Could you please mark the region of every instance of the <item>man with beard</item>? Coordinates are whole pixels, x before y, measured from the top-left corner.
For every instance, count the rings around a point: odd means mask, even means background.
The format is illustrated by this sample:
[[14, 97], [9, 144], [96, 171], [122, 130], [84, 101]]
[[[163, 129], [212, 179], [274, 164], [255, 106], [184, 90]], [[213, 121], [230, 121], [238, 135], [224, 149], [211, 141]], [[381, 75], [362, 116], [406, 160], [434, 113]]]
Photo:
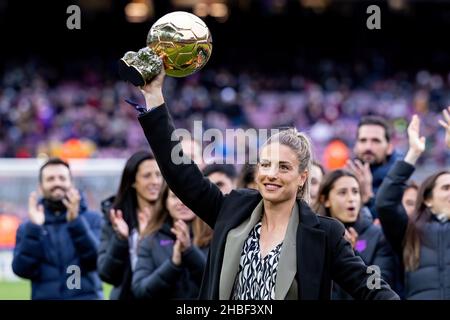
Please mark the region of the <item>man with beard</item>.
[[363, 200], [365, 204], [370, 210], [375, 221], [378, 216], [375, 210], [375, 206], [374, 202], [377, 191], [392, 165], [394, 164], [398, 157], [391, 142], [391, 134], [389, 126], [386, 120], [377, 116], [367, 116], [362, 118], [358, 126], [356, 143], [353, 149], [357, 160], [348, 163], [348, 168], [355, 173], [361, 183]]
[[21, 225], [17, 232], [16, 244], [12, 266], [14, 272], [19, 276], [32, 280], [32, 299], [99, 299], [103, 298], [101, 282], [96, 270], [97, 253], [102, 222], [101, 215], [87, 210], [85, 203], [78, 190], [74, 187], [69, 165], [61, 159], [55, 158], [48, 160], [39, 170], [39, 199], [36, 192], [32, 192], [29, 198], [29, 220]]

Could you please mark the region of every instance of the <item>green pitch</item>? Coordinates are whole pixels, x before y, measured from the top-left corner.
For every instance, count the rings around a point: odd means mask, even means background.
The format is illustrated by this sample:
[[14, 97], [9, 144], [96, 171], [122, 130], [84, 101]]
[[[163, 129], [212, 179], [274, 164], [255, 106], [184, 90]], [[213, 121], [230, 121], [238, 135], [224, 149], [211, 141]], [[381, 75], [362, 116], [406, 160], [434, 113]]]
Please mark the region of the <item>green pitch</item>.
[[[31, 285], [29, 281], [20, 280], [22, 281], [10, 282], [0, 281], [0, 300], [29, 300], [31, 297]], [[104, 295], [105, 299], [108, 299], [112, 286], [104, 283], [103, 286]]]
[[8, 282], [0, 281], [0, 300], [29, 300], [31, 296], [30, 294], [31, 290], [31, 284], [27, 281]]

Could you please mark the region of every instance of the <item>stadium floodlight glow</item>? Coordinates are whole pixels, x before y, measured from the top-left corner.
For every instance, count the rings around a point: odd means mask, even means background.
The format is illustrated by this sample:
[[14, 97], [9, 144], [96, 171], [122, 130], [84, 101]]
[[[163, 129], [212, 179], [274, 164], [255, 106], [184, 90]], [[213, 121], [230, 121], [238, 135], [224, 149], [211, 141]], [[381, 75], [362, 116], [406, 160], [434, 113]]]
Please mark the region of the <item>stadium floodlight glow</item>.
[[194, 14], [200, 17], [204, 17], [208, 16], [209, 11], [209, 7], [206, 3], [202, 2], [199, 2], [194, 6], [193, 11]]
[[399, 11], [406, 9], [406, 5], [407, 5], [405, 0], [388, 0], [388, 4], [390, 8], [394, 10]]
[[141, 23], [149, 19], [153, 14], [153, 5], [152, 1], [144, 0], [134, 0], [127, 4], [124, 9], [127, 21], [131, 23]]
[[199, 0], [172, 0], [172, 5], [179, 8], [190, 8], [195, 6], [198, 4]]
[[330, 0], [300, 0], [301, 5], [306, 8], [310, 8], [314, 10], [318, 10], [320, 11], [325, 9], [330, 4]]
[[209, 15], [215, 18], [219, 22], [225, 22], [228, 18], [229, 14], [229, 10], [227, 4], [221, 1], [210, 2], [200, 1], [193, 6], [193, 13], [198, 16], [203, 18]]
[[212, 3], [210, 6], [210, 14], [212, 17], [219, 18], [224, 18], [228, 16], [228, 9], [227, 4], [215, 2], [217, 3]]

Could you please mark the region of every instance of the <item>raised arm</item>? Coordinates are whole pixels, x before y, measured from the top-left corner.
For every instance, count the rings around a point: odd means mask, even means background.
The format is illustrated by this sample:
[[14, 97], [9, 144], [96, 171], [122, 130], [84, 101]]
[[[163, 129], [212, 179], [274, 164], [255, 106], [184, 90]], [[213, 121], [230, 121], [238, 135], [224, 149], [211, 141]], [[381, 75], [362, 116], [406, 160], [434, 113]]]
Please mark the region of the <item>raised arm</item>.
[[179, 138], [174, 134], [175, 129], [167, 108], [164, 103], [164, 98], [162, 94], [162, 85], [164, 77], [164, 71], [151, 82], [142, 88], [142, 92], [146, 100], [147, 112], [139, 116], [139, 120], [156, 159], [162, 174], [171, 190], [175, 193], [180, 200], [211, 227], [213, 228], [222, 204], [224, 197], [217, 186], [204, 177], [196, 165], [188, 157], [184, 155], [179, 142]]
[[418, 116], [414, 115], [408, 128], [409, 149], [405, 157], [404, 161], [399, 161], [391, 168], [380, 187], [376, 199], [376, 206], [386, 239], [388, 240], [396, 253], [401, 256], [403, 250], [402, 245], [403, 239], [405, 235], [408, 223], [408, 216], [402, 204], [402, 197], [406, 187], [406, 183], [413, 173], [415, 168], [414, 166], [418, 159], [425, 149], [425, 137], [420, 137], [419, 132], [420, 124], [420, 120]]
[[440, 119], [439, 122], [440, 125], [446, 130], [445, 139], [446, 144], [449, 150], [450, 148], [450, 106], [446, 108], [448, 109], [444, 109], [442, 113], [444, 120]]

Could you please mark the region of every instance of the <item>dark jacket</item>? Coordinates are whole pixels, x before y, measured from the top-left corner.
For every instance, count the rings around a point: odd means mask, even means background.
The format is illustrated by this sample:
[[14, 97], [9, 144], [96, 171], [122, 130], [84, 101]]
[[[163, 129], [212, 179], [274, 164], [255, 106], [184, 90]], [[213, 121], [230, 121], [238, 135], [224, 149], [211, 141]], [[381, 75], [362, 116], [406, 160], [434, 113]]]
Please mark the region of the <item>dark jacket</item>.
[[[406, 299], [434, 299], [432, 300], [450, 299], [450, 222], [441, 222], [433, 215], [432, 219], [424, 226], [421, 242], [419, 262], [419, 266], [415, 271], [409, 272], [405, 272], [405, 295]], [[408, 216], [401, 202], [404, 191], [406, 188], [406, 183], [413, 173], [415, 168], [411, 165], [404, 161], [398, 161], [392, 168], [381, 186], [377, 195], [376, 203], [380, 218], [386, 238], [391, 244], [394, 250], [401, 259], [403, 252], [403, 241], [405, 236], [408, 223]]]
[[394, 151], [391, 155], [387, 157], [387, 161], [380, 165], [371, 165], [372, 181], [372, 189], [375, 196], [369, 200], [369, 202], [365, 204], [369, 209], [372, 214], [373, 219], [377, 219], [378, 215], [375, 204], [376, 195], [382, 183], [384, 178], [385, 178], [389, 171], [398, 159], [398, 154]]
[[[355, 247], [356, 254], [360, 256], [366, 265], [371, 266], [378, 266], [380, 269], [382, 278], [390, 285], [393, 286], [395, 277], [396, 268], [394, 252], [385, 238], [381, 227], [374, 225], [370, 213], [364, 214], [361, 212], [357, 221], [352, 226], [358, 234], [358, 238]], [[333, 300], [347, 300], [352, 297], [337, 285], [333, 285]]]
[[[245, 189], [233, 190], [229, 195], [223, 195], [217, 187], [201, 174], [197, 166], [192, 163], [175, 165], [171, 158], [171, 153], [179, 142], [171, 139], [174, 128], [166, 107], [162, 105], [140, 116], [139, 120], [156, 158], [161, 171], [170, 188], [180, 199], [184, 203], [214, 230], [200, 295], [200, 299], [218, 299], [221, 268], [227, 236], [230, 230], [239, 226], [249, 217], [262, 198], [259, 192], [255, 190]], [[299, 222], [296, 235], [297, 245], [297, 272], [295, 278], [298, 284], [298, 299], [330, 299], [331, 293], [331, 282], [334, 280], [357, 298], [364, 299], [394, 299], [399, 298], [388, 286], [385, 282], [381, 281], [382, 287], [377, 290], [371, 290], [366, 286], [370, 276], [366, 273], [367, 268], [359, 257], [355, 256], [349, 243], [343, 238], [344, 228], [341, 223], [333, 219], [318, 216], [302, 201], [298, 201], [299, 213]]]
[[[49, 207], [44, 207], [45, 215], [45, 223], [41, 226], [30, 222], [26, 222], [20, 225], [18, 230], [12, 265], [14, 273], [23, 278], [31, 279], [32, 285], [32, 299], [102, 299], [103, 297], [101, 281], [96, 270], [97, 253], [102, 222], [101, 215], [87, 210], [83, 197], [80, 204], [79, 216], [71, 222], [66, 221], [66, 212], [57, 213], [50, 211]], [[71, 265], [80, 267], [81, 274], [80, 289], [74, 288], [70, 285], [76, 285], [75, 277], [78, 272], [71, 269]], [[41, 198], [40, 203], [44, 204]]]
[[138, 249], [138, 258], [133, 276], [132, 287], [134, 295], [138, 298], [143, 299], [194, 299], [198, 298], [203, 272], [206, 265], [206, 255], [197, 247], [193, 245], [183, 253], [182, 260], [182, 264], [179, 266], [174, 265], [172, 261], [173, 247], [176, 239], [170, 231], [171, 225], [166, 222], [159, 231], [142, 239]]
[[109, 211], [114, 200], [114, 196], [102, 201], [102, 210], [104, 214], [104, 223], [101, 234], [101, 240], [98, 253], [98, 258], [97, 262], [99, 275], [102, 280], [114, 286], [110, 294], [110, 300], [129, 300], [134, 298], [131, 288], [132, 273], [129, 249], [129, 244], [127, 239], [124, 240], [119, 238], [113, 230], [109, 217]]

